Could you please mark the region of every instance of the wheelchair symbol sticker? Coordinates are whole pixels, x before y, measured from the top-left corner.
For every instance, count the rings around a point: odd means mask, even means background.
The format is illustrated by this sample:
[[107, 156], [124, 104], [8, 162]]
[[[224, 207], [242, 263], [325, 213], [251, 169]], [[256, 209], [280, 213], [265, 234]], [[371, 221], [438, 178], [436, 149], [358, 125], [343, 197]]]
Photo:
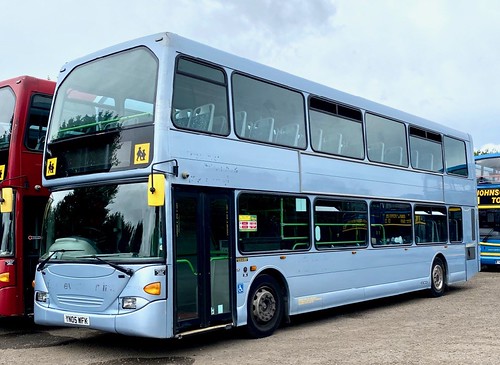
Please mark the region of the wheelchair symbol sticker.
[[244, 291], [244, 287], [243, 283], [238, 283], [237, 286], [237, 292], [238, 294], [242, 294]]

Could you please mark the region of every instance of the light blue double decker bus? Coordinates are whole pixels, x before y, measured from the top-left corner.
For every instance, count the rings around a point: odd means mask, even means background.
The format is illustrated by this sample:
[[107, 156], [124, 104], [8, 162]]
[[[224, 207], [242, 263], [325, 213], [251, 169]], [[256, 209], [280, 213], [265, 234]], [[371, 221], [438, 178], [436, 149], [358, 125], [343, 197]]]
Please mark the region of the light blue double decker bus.
[[477, 187], [477, 196], [479, 212], [480, 248], [481, 265], [484, 267], [500, 265], [500, 153], [490, 153], [475, 156], [476, 167]]
[[414, 291], [427, 290], [434, 296], [441, 296], [448, 285], [468, 280], [478, 272], [476, 187], [472, 141], [470, 135], [270, 68], [166, 32], [117, 45], [64, 65], [59, 78], [45, 145], [43, 184], [52, 191], [43, 226], [43, 254], [36, 272], [34, 322], [45, 325], [80, 326], [128, 335], [170, 338], [214, 329], [245, 326], [252, 337], [270, 336], [280, 324], [297, 314]]

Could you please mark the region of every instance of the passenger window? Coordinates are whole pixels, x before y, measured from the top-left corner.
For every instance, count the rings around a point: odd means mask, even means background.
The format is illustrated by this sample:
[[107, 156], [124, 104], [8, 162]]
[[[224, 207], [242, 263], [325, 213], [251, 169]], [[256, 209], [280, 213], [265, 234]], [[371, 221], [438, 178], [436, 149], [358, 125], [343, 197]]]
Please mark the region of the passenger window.
[[172, 113], [172, 120], [175, 127], [196, 131], [214, 134], [225, 135], [229, 134], [228, 114], [227, 87], [226, 76], [222, 69], [217, 68], [182, 58], [179, 58], [174, 83], [174, 89]]
[[463, 141], [448, 137], [444, 136], [444, 142], [446, 173], [451, 174], [464, 176], [468, 176], [467, 160], [466, 155], [466, 147]]
[[315, 151], [360, 159], [364, 158], [364, 150], [362, 124], [362, 116], [361, 111], [316, 98], [311, 98], [309, 102], [310, 112], [309, 110], [311, 134], [311, 141], [312, 147]]
[[306, 145], [305, 126], [305, 113], [304, 100], [301, 93], [239, 74], [233, 74], [233, 93], [235, 129], [237, 135], [241, 138], [262, 142], [305, 149]]
[[368, 157], [370, 161], [379, 162], [400, 166], [408, 166], [407, 141], [405, 125], [403, 123], [388, 119], [368, 113], [365, 114], [366, 123], [366, 128], [368, 152]]
[[316, 200], [314, 208], [314, 225], [315, 245], [318, 250], [334, 248], [363, 247], [367, 247], [367, 224], [368, 218], [366, 201], [356, 201]]
[[419, 129], [414, 127], [410, 127], [410, 137], [411, 159], [411, 163], [414, 168], [424, 170], [438, 172], [443, 172], [442, 143], [442, 139], [440, 134]]
[[238, 241], [240, 251], [246, 252], [292, 250], [297, 251], [309, 249], [310, 245], [309, 204], [307, 199], [298, 197], [255, 194], [243, 194], [239, 196], [238, 225]]
[[401, 203], [379, 202], [372, 202], [370, 206], [370, 229], [372, 246], [412, 244], [412, 213], [410, 204]]
[[426, 206], [420, 206], [418, 204], [415, 208], [415, 237], [416, 243], [430, 243], [445, 242], [448, 240], [447, 231], [447, 221], [446, 208], [442, 207]]

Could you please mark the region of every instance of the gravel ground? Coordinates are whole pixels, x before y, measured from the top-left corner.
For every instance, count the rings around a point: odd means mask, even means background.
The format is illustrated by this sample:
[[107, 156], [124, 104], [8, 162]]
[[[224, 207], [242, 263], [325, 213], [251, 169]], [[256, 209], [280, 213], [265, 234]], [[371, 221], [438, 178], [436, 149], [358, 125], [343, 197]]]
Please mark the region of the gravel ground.
[[500, 328], [500, 316], [496, 311], [500, 304], [500, 271], [487, 271], [480, 273], [469, 282], [453, 286], [442, 298], [429, 298], [425, 292], [405, 295], [343, 307], [311, 314], [292, 317], [292, 323], [281, 328], [271, 337], [255, 340], [248, 339], [238, 330], [224, 331], [188, 337], [178, 340], [155, 340], [120, 336], [84, 329], [51, 328], [35, 326], [30, 320], [7, 318], [0, 319], [0, 364], [91, 364], [95, 365], [162, 364], [334, 364], [498, 364], [500, 360], [500, 342], [496, 329]]

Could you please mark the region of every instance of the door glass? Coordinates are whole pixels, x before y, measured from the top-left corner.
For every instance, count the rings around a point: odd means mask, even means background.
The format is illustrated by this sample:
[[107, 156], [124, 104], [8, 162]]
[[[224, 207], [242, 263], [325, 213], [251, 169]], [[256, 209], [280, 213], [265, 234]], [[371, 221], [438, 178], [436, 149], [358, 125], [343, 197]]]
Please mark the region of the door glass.
[[197, 197], [180, 197], [175, 204], [176, 224], [175, 228], [176, 242], [176, 298], [177, 318], [179, 321], [198, 318], [198, 256], [196, 224], [198, 201]]
[[211, 314], [216, 315], [230, 312], [229, 299], [229, 255], [228, 251], [229, 231], [229, 211], [228, 202], [225, 197], [211, 199], [208, 214], [210, 225], [210, 239], [206, 241], [210, 242], [210, 274], [211, 302]]

